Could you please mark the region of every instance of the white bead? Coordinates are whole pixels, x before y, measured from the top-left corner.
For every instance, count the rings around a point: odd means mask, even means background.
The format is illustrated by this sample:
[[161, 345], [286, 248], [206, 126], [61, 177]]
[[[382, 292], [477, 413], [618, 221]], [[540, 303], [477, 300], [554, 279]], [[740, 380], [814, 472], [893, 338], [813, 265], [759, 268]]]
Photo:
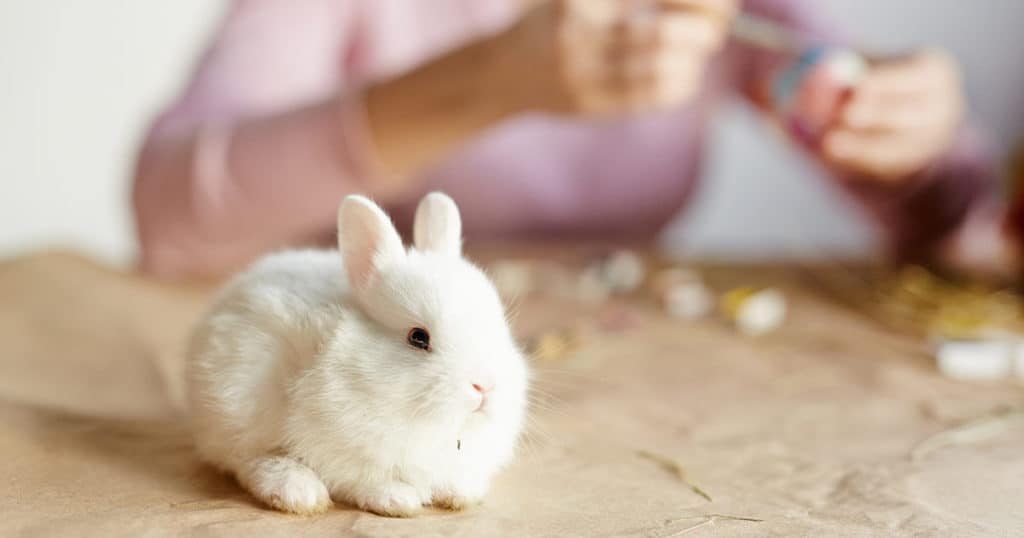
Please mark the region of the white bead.
[[1014, 373], [1018, 379], [1024, 380], [1024, 340], [1018, 340], [1015, 345], [1014, 358]]
[[495, 286], [503, 297], [512, 298], [525, 297], [534, 291], [535, 285], [533, 270], [528, 262], [508, 261], [502, 261], [493, 264], [488, 271]]
[[577, 279], [575, 287], [575, 298], [585, 304], [596, 305], [604, 303], [608, 298], [611, 292], [608, 285], [601, 274], [600, 268], [591, 266], [584, 269]]
[[1008, 377], [1014, 369], [1014, 358], [1019, 363], [1021, 358], [1018, 344], [1012, 340], [1002, 339], [993, 339], [961, 340], [947, 339], [939, 342], [936, 357], [939, 370], [947, 377], [968, 380], [994, 380]]
[[673, 285], [663, 292], [662, 300], [666, 311], [670, 316], [683, 319], [692, 320], [706, 316], [712, 309], [714, 305], [714, 299], [710, 290], [701, 281], [690, 281], [688, 282], [681, 282]]
[[773, 289], [765, 289], [745, 298], [739, 306], [735, 314], [735, 323], [740, 332], [752, 336], [761, 335], [776, 329], [782, 324], [785, 318], [787, 309], [786, 299], [780, 291]]
[[611, 254], [603, 263], [603, 275], [607, 285], [614, 293], [628, 293], [633, 291], [642, 284], [646, 274], [646, 267], [641, 257], [629, 250], [620, 250]]

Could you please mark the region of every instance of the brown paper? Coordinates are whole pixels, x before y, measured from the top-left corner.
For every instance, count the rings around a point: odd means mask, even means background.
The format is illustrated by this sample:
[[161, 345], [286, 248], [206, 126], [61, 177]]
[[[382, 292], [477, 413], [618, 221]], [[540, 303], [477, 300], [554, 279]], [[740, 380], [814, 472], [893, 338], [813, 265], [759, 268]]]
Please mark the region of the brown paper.
[[[103, 268], [69, 254], [45, 254], [0, 264], [0, 535], [5, 536], [475, 536], [669, 536], [934, 535], [959, 536], [1016, 534], [1024, 530], [1024, 426], [1009, 420], [1005, 432], [975, 443], [942, 447], [913, 462], [909, 455], [918, 443], [939, 431], [1021, 401], [1022, 390], [1010, 384], [964, 384], [940, 378], [921, 345], [896, 336], [798, 286], [786, 286], [792, 316], [781, 331], [759, 339], [741, 338], [719, 322], [684, 323], [649, 312], [642, 326], [619, 333], [594, 336], [569, 358], [538, 365], [538, 401], [527, 438], [515, 464], [500, 475], [483, 506], [457, 513], [433, 511], [414, 519], [388, 519], [338, 505], [323, 517], [281, 515], [258, 504], [231, 480], [196, 462], [182, 415], [181, 349], [190, 324], [204, 306], [210, 288], [165, 285]], [[521, 335], [566, 321], [560, 306], [531, 299], [520, 304]], [[648, 451], [680, 463], [690, 481], [714, 499], [710, 503], [666, 468], [639, 453]]]

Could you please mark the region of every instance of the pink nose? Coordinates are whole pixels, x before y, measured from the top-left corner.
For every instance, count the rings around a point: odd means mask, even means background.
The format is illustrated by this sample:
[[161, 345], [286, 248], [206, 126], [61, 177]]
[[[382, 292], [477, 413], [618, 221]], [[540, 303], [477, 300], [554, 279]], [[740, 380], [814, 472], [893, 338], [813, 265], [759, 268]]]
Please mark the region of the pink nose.
[[493, 389], [493, 385], [484, 387], [482, 384], [475, 383], [471, 385], [476, 391], [482, 394], [484, 394], [488, 392]]

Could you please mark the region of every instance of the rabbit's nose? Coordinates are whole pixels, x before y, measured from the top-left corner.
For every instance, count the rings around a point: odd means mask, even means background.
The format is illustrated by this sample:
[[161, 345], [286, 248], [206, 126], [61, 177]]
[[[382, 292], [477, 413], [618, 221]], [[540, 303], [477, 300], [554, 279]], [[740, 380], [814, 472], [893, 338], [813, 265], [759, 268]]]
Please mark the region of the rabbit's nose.
[[478, 383], [473, 383], [472, 385], [473, 389], [481, 394], [485, 394], [493, 389], [495, 385], [491, 384], [485, 386]]

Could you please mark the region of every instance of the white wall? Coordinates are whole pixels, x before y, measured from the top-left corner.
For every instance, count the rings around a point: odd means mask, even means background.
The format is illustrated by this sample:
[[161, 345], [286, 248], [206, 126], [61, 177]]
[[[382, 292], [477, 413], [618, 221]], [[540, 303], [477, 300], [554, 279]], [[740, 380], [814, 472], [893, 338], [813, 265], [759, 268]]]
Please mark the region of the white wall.
[[135, 0], [0, 0], [0, 252], [0, 256], [51, 245], [74, 246], [112, 261], [125, 261], [135, 252], [126, 186], [136, 145], [155, 108], [176, 91], [203, 44], [204, 37], [223, 3], [210, 0], [139, 1]]
[[[224, 4], [223, 0], [140, 1], [136, 0], [0, 0], [0, 257], [49, 245], [72, 245], [113, 261], [129, 260], [135, 251], [125, 189], [133, 155], [140, 133], [156, 107], [176, 92]], [[822, 251], [862, 252], [871, 247], [871, 235], [862, 219], [801, 159], [742, 108], [726, 109], [716, 131], [707, 181], [694, 208], [667, 233], [667, 240], [689, 254], [764, 256]], [[900, 48], [928, 42], [948, 46], [964, 61], [969, 93], [979, 122], [1007, 139], [1024, 121], [1024, 64], [1020, 57], [1024, 2], [1017, 0], [815, 0], [817, 4], [843, 18], [854, 34], [877, 46]]]

